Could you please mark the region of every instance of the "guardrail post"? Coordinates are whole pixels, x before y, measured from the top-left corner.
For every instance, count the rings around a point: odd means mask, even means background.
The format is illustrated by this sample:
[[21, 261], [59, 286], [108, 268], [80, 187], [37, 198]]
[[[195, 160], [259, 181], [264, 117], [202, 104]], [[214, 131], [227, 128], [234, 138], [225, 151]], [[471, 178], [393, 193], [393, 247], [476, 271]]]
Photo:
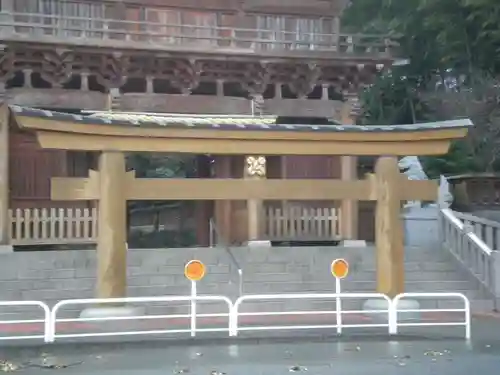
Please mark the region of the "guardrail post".
[[238, 332], [238, 317], [239, 297], [232, 305], [230, 308], [229, 315], [229, 337], [233, 337], [237, 336]]
[[500, 251], [494, 250], [491, 255], [490, 271], [491, 279], [491, 291], [493, 295], [494, 309], [497, 312], [500, 308]]
[[399, 295], [393, 299], [389, 302], [388, 307], [388, 330], [389, 335], [397, 335], [398, 331], [397, 316], [397, 307], [399, 300]]

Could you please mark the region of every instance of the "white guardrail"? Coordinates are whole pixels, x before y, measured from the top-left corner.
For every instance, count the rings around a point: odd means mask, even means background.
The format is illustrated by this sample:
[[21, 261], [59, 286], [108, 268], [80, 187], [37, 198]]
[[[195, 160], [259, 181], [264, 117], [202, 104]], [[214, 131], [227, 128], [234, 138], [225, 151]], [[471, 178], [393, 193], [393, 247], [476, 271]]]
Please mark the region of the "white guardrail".
[[[322, 294], [280, 294], [258, 295], [248, 295], [239, 297], [233, 305], [233, 310], [230, 317], [230, 336], [237, 336], [238, 331], [261, 330], [295, 330], [331, 328], [336, 328], [337, 334], [341, 334], [343, 328], [362, 327], [388, 327], [391, 321], [388, 317], [386, 323], [358, 324], [353, 325], [349, 324], [343, 324], [342, 318], [343, 314], [353, 314], [360, 313], [364, 314], [383, 313], [387, 313], [389, 318], [392, 302], [389, 297], [383, 294], [375, 293], [342, 293]], [[336, 310], [310, 311], [292, 311], [240, 313], [239, 308], [242, 303], [248, 301], [256, 301], [260, 302], [264, 301], [287, 300], [298, 300], [298, 299], [321, 300], [336, 300]], [[291, 315], [329, 315], [331, 314], [336, 316], [336, 324], [330, 325], [303, 325], [285, 326], [281, 325], [275, 326], [261, 326], [239, 327], [239, 316], [268, 316]], [[380, 310], [352, 310], [342, 311], [340, 303], [342, 299], [382, 299], [387, 301], [388, 309]]]
[[29, 324], [38, 324], [43, 323], [43, 333], [33, 335], [11, 336], [0, 336], [0, 341], [5, 340], [34, 339], [43, 338], [45, 342], [49, 342], [48, 339], [52, 324], [50, 313], [50, 308], [44, 302], [38, 301], [0, 301], [0, 310], [3, 310], [3, 307], [26, 307], [30, 306], [35, 307], [43, 311], [43, 319], [28, 319], [12, 320], [0, 321], [0, 327], [6, 324], [10, 325]]
[[[289, 294], [247, 295], [239, 297], [234, 303], [228, 298], [224, 296], [171, 296], [120, 298], [114, 299], [76, 299], [59, 301], [51, 310], [45, 303], [38, 301], [0, 301], [0, 307], [33, 306], [39, 307], [43, 312], [41, 319], [33, 320], [2, 320], [0, 324], [12, 324], [43, 323], [43, 333], [35, 335], [5, 336], [0, 336], [0, 340], [33, 339], [42, 339], [47, 343], [52, 343], [58, 339], [71, 338], [80, 338], [185, 333], [190, 333], [192, 337], [201, 332], [228, 332], [229, 336], [235, 337], [242, 331], [333, 329], [340, 335], [344, 328], [366, 328], [387, 327], [389, 335], [397, 335], [399, 327], [438, 326], [464, 326], [466, 339], [471, 339], [471, 317], [469, 300], [462, 293], [404, 293], [397, 296], [392, 300], [383, 294], [375, 293], [357, 293], [307, 294]], [[77, 318], [68, 319], [64, 318], [58, 318], [58, 312], [62, 307], [78, 305], [82, 306], [124, 303], [142, 304], [164, 302], [184, 302], [191, 302], [194, 307], [198, 301], [220, 302], [227, 307], [227, 313], [213, 314], [197, 314], [195, 310], [188, 314], [148, 315]], [[247, 301], [260, 302], [282, 300], [301, 300], [313, 300], [377, 299], [386, 300], [388, 309], [372, 310], [344, 310], [338, 309], [322, 311], [274, 311], [245, 313], [240, 311], [240, 306]], [[190, 319], [190, 328], [180, 329], [174, 329], [103, 332], [93, 332], [61, 334], [57, 332], [57, 325], [62, 323], [75, 322], [105, 322], [129, 320], [174, 319]], [[285, 315], [335, 315], [335, 324], [301, 325], [274, 325], [244, 326], [240, 325], [240, 318], [246, 316], [283, 316]], [[398, 308], [399, 301], [404, 298], [411, 298], [418, 299], [429, 298], [440, 299], [457, 298], [464, 302], [464, 309], [415, 309], [411, 310]], [[398, 321], [398, 314], [410, 312], [464, 312], [464, 320], [457, 322], [436, 321], [432, 322], [412, 321]], [[381, 319], [380, 323], [365, 323], [355, 324], [343, 322], [343, 316], [350, 314], [386, 314], [386, 319]], [[229, 322], [226, 327], [198, 328], [196, 323], [198, 318], [220, 318], [227, 317]]]
[[[205, 295], [201, 296], [197, 294], [197, 282], [202, 279], [205, 273], [204, 265], [199, 261], [191, 261], [186, 266], [185, 275], [191, 282], [191, 294], [180, 296], [137, 297], [102, 299], [72, 299], [60, 301], [51, 308], [41, 301], [0, 301], [0, 313], [4, 308], [37, 306], [44, 313], [40, 319], [30, 320], [0, 320], [0, 332], [3, 325], [30, 324], [43, 324], [43, 334], [0, 336], [0, 340], [42, 339], [47, 343], [52, 343], [59, 339], [161, 334], [172, 333], [188, 333], [194, 338], [198, 332], [227, 332], [230, 337], [235, 337], [242, 331], [298, 330], [317, 329], [335, 330], [340, 336], [344, 328], [371, 328], [378, 327], [387, 328], [390, 335], [397, 335], [399, 327], [450, 326], [465, 326], [465, 339], [471, 339], [471, 320], [470, 303], [466, 296], [460, 293], [402, 293], [391, 299], [382, 293], [340, 293], [340, 280], [348, 274], [348, 263], [343, 260], [335, 260], [332, 264], [332, 273], [335, 277], [335, 293], [302, 293], [245, 295], [241, 296], [234, 302], [226, 296], [218, 295]], [[58, 318], [59, 311], [66, 306], [81, 306], [89, 307], [97, 305], [102, 309], [104, 305], [131, 304], [136, 305], [163, 303], [188, 302], [190, 307], [187, 314], [140, 315], [130, 316], [110, 316], [67, 318]], [[62, 334], [57, 332], [58, 324], [74, 322], [102, 322], [165, 319], [180, 319], [189, 319], [189, 326], [183, 329], [139, 330], [121, 330], [101, 332], [83, 332]], [[239, 311], [242, 304], [249, 302], [288, 301], [309, 300], [335, 301], [335, 309], [331, 310], [243, 312]], [[247, 326], [240, 324], [242, 316], [284, 316], [286, 315], [335, 315], [335, 324], [257, 325]], [[464, 304], [463, 309], [399, 309], [399, 303], [403, 298], [424, 299], [447, 299], [452, 298], [462, 300]], [[419, 321], [398, 321], [399, 313], [417, 313], [430, 312], [459, 312], [464, 314], [464, 321], [435, 321], [431, 322]], [[387, 308], [375, 310], [342, 310], [342, 299], [377, 299], [386, 302]], [[343, 316], [349, 314], [378, 314], [377, 322], [354, 324], [344, 323]], [[198, 313], [197, 302], [217, 302], [228, 308], [221, 313], [211, 314]], [[201, 318], [222, 318], [228, 318], [227, 324], [216, 327], [198, 328], [197, 321]]]

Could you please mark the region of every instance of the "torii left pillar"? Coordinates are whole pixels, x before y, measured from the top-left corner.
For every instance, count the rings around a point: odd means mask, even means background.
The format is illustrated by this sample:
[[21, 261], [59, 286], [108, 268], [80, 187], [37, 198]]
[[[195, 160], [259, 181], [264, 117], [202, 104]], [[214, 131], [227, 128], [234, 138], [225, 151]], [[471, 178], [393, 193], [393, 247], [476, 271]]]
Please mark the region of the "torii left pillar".
[[99, 155], [99, 196], [98, 213], [97, 272], [97, 298], [117, 298], [126, 296], [127, 247], [126, 228], [126, 197], [125, 192], [126, 180], [125, 155], [121, 152], [105, 151]]
[[[104, 299], [126, 297], [127, 253], [126, 193], [127, 179], [127, 174], [125, 166], [125, 156], [122, 152], [110, 151], [103, 151], [99, 157], [99, 173], [91, 172], [92, 180], [97, 181], [99, 194], [98, 215], [97, 264], [97, 279], [96, 292], [97, 298]], [[135, 307], [126, 306], [120, 303], [112, 304], [107, 303], [97, 307], [92, 307], [85, 310], [81, 313], [81, 317], [86, 318], [108, 316], [131, 316], [143, 313]]]

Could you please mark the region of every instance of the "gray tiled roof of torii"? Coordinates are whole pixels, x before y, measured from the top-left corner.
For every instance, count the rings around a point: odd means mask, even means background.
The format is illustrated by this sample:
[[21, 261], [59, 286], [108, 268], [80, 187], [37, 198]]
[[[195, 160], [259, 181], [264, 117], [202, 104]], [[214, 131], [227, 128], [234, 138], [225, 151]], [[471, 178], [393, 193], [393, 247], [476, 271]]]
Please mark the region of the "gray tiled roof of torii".
[[138, 127], [169, 127], [178, 129], [189, 128], [222, 130], [277, 131], [332, 132], [368, 132], [372, 133], [381, 132], [409, 132], [448, 129], [466, 128], [473, 125], [469, 119], [464, 119], [436, 122], [401, 125], [342, 125], [332, 124], [322, 125], [300, 124], [276, 124], [277, 116], [206, 115], [191, 115], [148, 113], [104, 112], [97, 112], [85, 114], [75, 114], [10, 105], [10, 109], [15, 115], [32, 117], [85, 124], [95, 124]]

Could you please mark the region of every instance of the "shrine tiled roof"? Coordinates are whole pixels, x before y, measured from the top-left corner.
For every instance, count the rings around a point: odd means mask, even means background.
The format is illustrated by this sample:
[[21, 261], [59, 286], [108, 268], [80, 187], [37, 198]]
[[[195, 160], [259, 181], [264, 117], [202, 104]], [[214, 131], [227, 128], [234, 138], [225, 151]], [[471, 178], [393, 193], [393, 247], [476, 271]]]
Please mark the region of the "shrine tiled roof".
[[334, 124], [322, 125], [300, 124], [285, 124], [277, 123], [277, 116], [254, 116], [197, 115], [161, 114], [128, 113], [124, 112], [100, 112], [81, 114], [75, 114], [11, 105], [11, 111], [17, 116], [43, 118], [55, 121], [61, 121], [84, 124], [125, 126], [132, 127], [168, 127], [177, 129], [188, 128], [223, 130], [285, 131], [328, 132], [409, 132], [450, 129], [465, 128], [473, 125], [471, 121], [467, 119], [454, 120], [438, 122], [402, 125], [342, 125]]

